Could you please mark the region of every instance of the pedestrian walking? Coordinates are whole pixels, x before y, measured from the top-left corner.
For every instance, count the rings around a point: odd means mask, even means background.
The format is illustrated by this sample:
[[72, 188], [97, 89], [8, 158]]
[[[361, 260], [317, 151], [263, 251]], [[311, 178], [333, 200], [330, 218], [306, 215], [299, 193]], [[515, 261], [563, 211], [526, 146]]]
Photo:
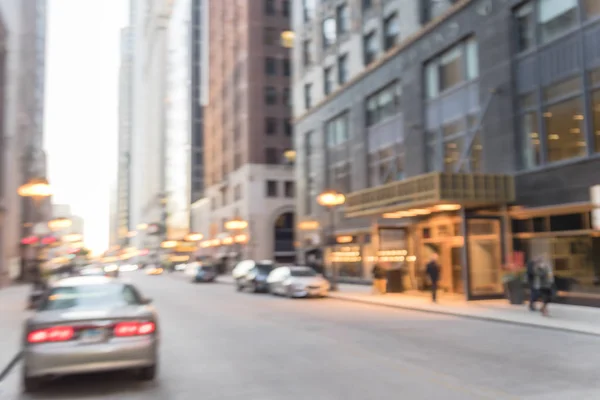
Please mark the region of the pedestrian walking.
[[552, 266], [547, 256], [543, 256], [536, 262], [534, 280], [534, 288], [539, 292], [539, 296], [542, 301], [542, 306], [540, 310], [543, 316], [548, 316], [548, 305], [552, 300], [554, 293], [554, 278]]
[[431, 256], [430, 260], [426, 267], [426, 273], [429, 278], [431, 285], [432, 300], [434, 303], [437, 302], [437, 294], [438, 284], [440, 276], [440, 267], [438, 261], [438, 255], [435, 251]]
[[530, 311], [536, 311], [535, 303], [539, 297], [539, 290], [536, 289], [534, 284], [535, 278], [535, 272], [537, 263], [537, 259], [532, 259], [527, 262], [526, 267], [527, 281], [529, 288], [530, 294], [529, 307]]
[[372, 269], [373, 285], [373, 294], [385, 294], [386, 292], [387, 279], [386, 278], [386, 270], [383, 266], [379, 264], [375, 264]]

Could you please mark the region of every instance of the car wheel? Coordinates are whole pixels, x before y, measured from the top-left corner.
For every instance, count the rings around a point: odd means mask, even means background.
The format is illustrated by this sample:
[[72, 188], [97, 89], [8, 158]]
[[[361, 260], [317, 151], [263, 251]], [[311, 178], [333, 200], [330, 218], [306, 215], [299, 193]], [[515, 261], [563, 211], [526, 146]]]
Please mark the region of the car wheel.
[[140, 369], [139, 374], [140, 379], [144, 381], [150, 381], [154, 380], [156, 376], [157, 367], [158, 366], [154, 365], [153, 366], [145, 367]]
[[243, 286], [241, 285], [239, 281], [237, 281], [236, 284], [236, 290], [239, 292], [243, 290]]
[[256, 283], [253, 283], [252, 286], [252, 292], [254, 293], [258, 293], [259, 291], [258, 287]]

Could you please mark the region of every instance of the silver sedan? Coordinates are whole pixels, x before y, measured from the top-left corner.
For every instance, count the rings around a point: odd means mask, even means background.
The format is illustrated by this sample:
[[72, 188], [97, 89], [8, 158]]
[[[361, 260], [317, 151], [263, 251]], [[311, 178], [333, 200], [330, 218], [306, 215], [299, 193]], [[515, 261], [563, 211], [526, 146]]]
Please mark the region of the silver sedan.
[[36, 390], [45, 377], [130, 369], [137, 370], [142, 380], [153, 380], [157, 371], [159, 338], [157, 316], [148, 299], [143, 298], [134, 286], [106, 277], [90, 276], [68, 278], [55, 282], [43, 296], [34, 315], [25, 322], [23, 341], [23, 385], [26, 392]]

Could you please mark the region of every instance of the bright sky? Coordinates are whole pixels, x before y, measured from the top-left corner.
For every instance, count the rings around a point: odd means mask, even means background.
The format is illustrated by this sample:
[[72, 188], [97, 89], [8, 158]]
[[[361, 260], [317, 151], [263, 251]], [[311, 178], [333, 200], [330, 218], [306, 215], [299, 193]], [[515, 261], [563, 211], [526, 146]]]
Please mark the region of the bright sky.
[[74, 214], [83, 217], [85, 221], [85, 242], [93, 251], [104, 251], [108, 245], [110, 186], [116, 184], [118, 111], [118, 76], [120, 41], [120, 28], [127, 24], [129, 0], [48, 0], [48, 8], [46, 101], [45, 110], [45, 146], [48, 153], [49, 180], [54, 192], [54, 202], [58, 204], [70, 204]]

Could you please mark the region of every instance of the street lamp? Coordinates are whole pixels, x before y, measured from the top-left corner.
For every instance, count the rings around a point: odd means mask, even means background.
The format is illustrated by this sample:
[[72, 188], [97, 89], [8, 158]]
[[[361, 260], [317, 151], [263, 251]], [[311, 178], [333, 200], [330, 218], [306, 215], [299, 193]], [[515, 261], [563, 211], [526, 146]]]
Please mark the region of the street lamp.
[[[224, 225], [227, 230], [234, 231], [242, 231], [248, 227], [248, 222], [238, 217], [231, 220], [226, 221]], [[236, 247], [238, 260], [241, 259], [242, 245], [242, 241], [235, 241]]]
[[248, 224], [248, 222], [237, 217], [233, 219], [225, 222], [225, 225], [224, 225], [227, 230], [231, 230], [238, 231], [247, 228]]
[[289, 150], [284, 151], [283, 155], [286, 160], [291, 164], [294, 164], [296, 160], [296, 151], [292, 149], [287, 149]]
[[203, 239], [203, 235], [200, 233], [190, 233], [185, 236], [184, 240], [190, 242], [197, 242], [202, 240]]
[[[41, 201], [46, 198], [52, 196], [51, 188], [47, 179], [43, 177], [36, 178], [33, 178], [18, 188], [17, 192], [19, 196], [31, 198], [33, 200], [35, 213], [37, 215], [33, 218], [37, 220], [39, 217]], [[38, 246], [36, 250], [36, 265], [33, 266], [36, 277], [36, 284], [41, 284], [41, 276], [40, 265], [37, 261], [40, 255], [41, 247]], [[31, 221], [34, 222], [38, 221]]]
[[[341, 193], [334, 190], [326, 190], [317, 196], [317, 201], [319, 205], [328, 209], [330, 216], [330, 229], [332, 239], [335, 235], [335, 209], [345, 203], [345, 196]], [[333, 261], [331, 261], [331, 290], [336, 292], [337, 288], [337, 269]]]
[[166, 249], [171, 249], [176, 247], [178, 243], [177, 242], [177, 241], [170, 240], [166, 240], [161, 243], [160, 247]]
[[72, 226], [72, 222], [70, 219], [63, 217], [59, 217], [61, 218], [56, 218], [52, 220], [48, 221], [48, 227], [54, 232], [66, 229]]
[[280, 36], [281, 42], [282, 47], [287, 48], [292, 48], [294, 43], [295, 35], [294, 31], [289, 30], [287, 30], [282, 32]]

